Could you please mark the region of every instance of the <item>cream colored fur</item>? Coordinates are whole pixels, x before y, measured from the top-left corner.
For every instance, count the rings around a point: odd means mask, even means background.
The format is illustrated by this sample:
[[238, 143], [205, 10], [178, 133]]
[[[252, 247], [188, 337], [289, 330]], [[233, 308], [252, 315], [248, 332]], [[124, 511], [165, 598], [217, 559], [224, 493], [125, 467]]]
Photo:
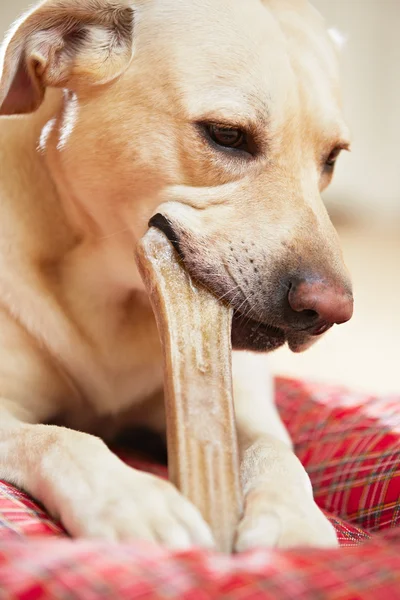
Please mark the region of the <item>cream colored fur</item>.
[[[189, 237], [197, 262], [215, 265], [214, 279], [231, 243], [252, 239], [256, 260], [266, 256], [264, 274], [266, 294], [274, 293], [268, 274], [285, 254], [290, 262], [298, 251], [310, 265], [317, 264], [338, 280], [348, 281], [337, 239], [319, 195], [330, 180], [321, 170], [321, 160], [334, 146], [347, 144], [347, 131], [341, 115], [335, 52], [318, 14], [303, 0], [100, 0], [51, 0], [34, 9], [15, 26], [4, 44], [0, 100], [3, 114], [30, 113], [23, 116], [3, 116], [0, 125], [0, 477], [26, 489], [60, 519], [72, 535], [118, 539], [149, 539], [178, 549], [193, 544], [212, 546], [211, 533], [197, 511], [168, 483], [125, 466], [96, 435], [109, 439], [123, 427], [145, 424], [163, 432], [161, 355], [155, 323], [133, 259], [136, 241], [145, 233], [150, 216], [160, 211], [177, 221]], [[309, 478], [292, 451], [289, 438], [276, 410], [264, 355], [234, 353], [235, 399], [246, 507], [235, 544], [239, 551], [258, 545], [285, 547], [297, 545], [333, 546], [338, 544], [332, 527], [315, 504]], [[252, 163], [224, 159], [199, 139], [192, 122], [207, 118], [221, 122], [250, 121], [263, 139], [265, 155]], [[236, 272], [237, 279], [245, 289], [245, 276]]]

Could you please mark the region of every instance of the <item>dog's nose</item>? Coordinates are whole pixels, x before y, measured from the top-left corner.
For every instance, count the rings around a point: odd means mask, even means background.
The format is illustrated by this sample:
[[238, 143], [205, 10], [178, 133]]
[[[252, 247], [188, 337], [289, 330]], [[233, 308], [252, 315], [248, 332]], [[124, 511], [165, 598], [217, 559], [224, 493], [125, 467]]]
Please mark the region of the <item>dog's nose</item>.
[[336, 285], [321, 281], [303, 279], [303, 280], [292, 281], [289, 286], [288, 301], [290, 315], [288, 320], [297, 328], [309, 330], [311, 334], [316, 335], [322, 334], [334, 324], [339, 324], [344, 323], [351, 319], [353, 312], [353, 297], [351, 292]]

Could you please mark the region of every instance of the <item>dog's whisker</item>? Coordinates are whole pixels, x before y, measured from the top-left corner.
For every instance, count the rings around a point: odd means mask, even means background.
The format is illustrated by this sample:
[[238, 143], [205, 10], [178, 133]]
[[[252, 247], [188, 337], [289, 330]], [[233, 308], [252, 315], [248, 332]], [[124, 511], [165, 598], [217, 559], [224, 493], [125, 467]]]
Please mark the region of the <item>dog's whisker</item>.
[[240, 312], [242, 307], [247, 303], [248, 307], [249, 306], [249, 302], [248, 298], [244, 295], [244, 298], [240, 305], [236, 308], [237, 312]]
[[103, 241], [117, 236], [130, 231], [129, 227], [122, 229], [98, 238], [99, 241]]
[[223, 295], [218, 297], [218, 301], [221, 301], [229, 295], [236, 291], [239, 287], [238, 285], [228, 290]]

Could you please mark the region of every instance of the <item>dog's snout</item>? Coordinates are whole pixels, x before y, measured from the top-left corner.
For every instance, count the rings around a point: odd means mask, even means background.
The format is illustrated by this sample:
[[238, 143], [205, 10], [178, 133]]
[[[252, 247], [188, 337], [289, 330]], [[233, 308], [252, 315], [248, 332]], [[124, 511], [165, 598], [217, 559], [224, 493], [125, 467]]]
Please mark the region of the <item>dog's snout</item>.
[[337, 285], [329, 283], [325, 281], [309, 279], [292, 280], [289, 285], [289, 290], [287, 298], [287, 321], [296, 328], [307, 330], [313, 335], [319, 335], [323, 333], [334, 324], [339, 324], [344, 323], [351, 319], [353, 312], [353, 296], [349, 291]]

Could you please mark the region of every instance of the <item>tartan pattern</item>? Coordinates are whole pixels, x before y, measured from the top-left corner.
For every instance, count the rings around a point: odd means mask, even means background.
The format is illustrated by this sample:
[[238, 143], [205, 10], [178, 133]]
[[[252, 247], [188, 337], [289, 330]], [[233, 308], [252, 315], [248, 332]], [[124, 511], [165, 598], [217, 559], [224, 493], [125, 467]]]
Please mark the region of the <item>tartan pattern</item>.
[[41, 506], [26, 494], [5, 482], [0, 482], [0, 542], [18, 536], [25, 537], [60, 536], [65, 534], [62, 526], [54, 522]]
[[278, 380], [277, 397], [281, 413], [295, 443], [296, 453], [307, 469], [313, 484], [315, 498], [320, 507], [371, 532], [400, 526], [400, 398], [368, 396], [350, 392], [342, 388], [288, 380]]
[[[386, 600], [400, 599], [400, 451], [400, 398], [380, 398], [351, 393], [341, 388], [280, 379], [277, 383], [277, 400], [282, 415], [294, 440], [297, 453], [310, 474], [318, 504], [327, 512], [337, 531], [342, 549], [324, 551], [311, 549], [287, 552], [262, 550], [232, 557], [196, 550], [186, 553], [173, 553], [161, 548], [139, 544], [108, 544], [69, 539], [59, 524], [54, 523], [42, 508], [24, 493], [4, 482], [0, 482], [0, 600], [31, 600], [54, 599], [65, 600], [105, 598], [115, 600], [119, 598], [209, 600], [219, 598], [231, 598], [235, 600], [323, 600], [377, 599], [381, 594]], [[131, 465], [165, 477], [167, 473], [164, 467], [122, 453], [122, 457]]]
[[377, 537], [374, 541], [364, 546], [339, 550], [296, 552], [284, 552], [261, 550], [231, 557], [197, 550], [184, 553], [171, 553], [159, 547], [137, 544], [108, 544], [84, 541], [57, 540], [0, 542], [0, 600], [170, 600], [177, 597], [186, 600], [327, 600], [398, 600], [400, 596], [400, 538], [388, 541]]

